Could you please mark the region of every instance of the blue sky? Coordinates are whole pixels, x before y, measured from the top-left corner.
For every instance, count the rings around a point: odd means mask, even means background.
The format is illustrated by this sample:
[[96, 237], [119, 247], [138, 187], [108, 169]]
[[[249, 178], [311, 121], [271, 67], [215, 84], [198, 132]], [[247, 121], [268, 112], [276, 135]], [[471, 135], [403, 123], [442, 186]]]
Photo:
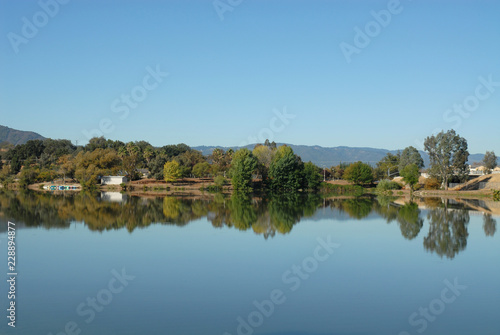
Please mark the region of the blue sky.
[[278, 142], [326, 146], [365, 146], [390, 149], [418, 146], [425, 137], [440, 129], [454, 129], [468, 140], [471, 154], [493, 149], [500, 154], [500, 1], [364, 1], [260, 0], [96, 1], [60, 0], [22, 1], [0, 0], [0, 124], [18, 129], [35, 131], [50, 138], [67, 138], [82, 144], [87, 142], [89, 134], [103, 133], [104, 137], [126, 141], [145, 139], [155, 146], [183, 142], [189, 145], [236, 145], [271, 138]]

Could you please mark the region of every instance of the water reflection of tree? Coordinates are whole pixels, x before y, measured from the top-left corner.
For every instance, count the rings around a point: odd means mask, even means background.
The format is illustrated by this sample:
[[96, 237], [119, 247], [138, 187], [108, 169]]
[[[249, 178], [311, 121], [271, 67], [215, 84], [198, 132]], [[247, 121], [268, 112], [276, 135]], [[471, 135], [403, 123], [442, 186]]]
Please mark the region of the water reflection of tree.
[[250, 195], [245, 193], [234, 193], [231, 197], [229, 203], [229, 210], [231, 214], [231, 220], [229, 223], [239, 230], [246, 230], [251, 228], [253, 224], [257, 221], [257, 211], [255, 207], [252, 203], [252, 199]]
[[212, 208], [213, 216], [209, 218], [214, 226], [223, 226], [234, 227], [241, 230], [246, 230], [252, 228], [255, 233], [262, 234], [265, 238], [272, 237], [278, 232], [284, 234], [290, 232], [295, 224], [299, 222], [302, 217], [314, 215], [321, 201], [320, 197], [315, 195], [306, 195], [297, 193], [279, 194], [272, 194], [265, 198], [252, 198], [249, 194], [235, 193], [228, 200], [224, 202], [224, 209], [219, 206]]
[[343, 209], [348, 213], [350, 217], [358, 219], [364, 218], [370, 214], [372, 210], [373, 202], [370, 198], [355, 198], [353, 199], [346, 199], [344, 203]]
[[321, 203], [321, 198], [316, 195], [292, 194], [274, 194], [264, 198], [253, 198], [247, 194], [236, 193], [229, 197], [217, 195], [211, 199], [190, 199], [174, 197], [142, 198], [130, 196], [123, 202], [113, 202], [103, 201], [97, 193], [67, 193], [60, 195], [32, 192], [15, 193], [11, 192], [0, 193], [0, 210], [8, 217], [24, 223], [28, 226], [42, 226], [47, 228], [68, 227], [72, 221], [84, 222], [90, 229], [99, 231], [125, 228], [129, 231], [155, 223], [183, 226], [194, 220], [203, 217], [207, 217], [214, 227], [233, 227], [240, 230], [253, 229], [255, 233], [261, 234], [266, 238], [274, 236], [278, 232], [284, 234], [290, 232], [293, 227], [302, 217], [313, 215]]
[[40, 197], [31, 192], [23, 191], [18, 193], [10, 192], [0, 192], [0, 209], [8, 218], [13, 218], [19, 222], [23, 222], [27, 226], [38, 226], [60, 228], [68, 228], [70, 225], [70, 220], [60, 215], [60, 208], [58, 205], [59, 202], [49, 196]]
[[371, 198], [365, 197], [359, 197], [357, 198], [337, 199], [333, 199], [329, 200], [329, 207], [333, 209], [337, 209], [341, 212], [345, 212], [352, 218], [360, 220], [364, 218], [370, 214], [373, 209], [374, 202]]
[[[155, 224], [184, 226], [194, 220], [205, 217], [216, 227], [227, 227], [243, 230], [252, 230], [266, 238], [281, 234], [289, 233], [302, 218], [314, 215], [321, 205], [347, 213], [351, 218], [360, 219], [364, 218], [374, 211], [389, 222], [397, 221], [403, 237], [410, 240], [418, 236], [423, 224], [420, 211], [415, 203], [397, 205], [392, 198], [377, 198], [377, 202], [370, 198], [332, 199], [325, 200], [314, 194], [289, 193], [285, 194], [271, 194], [265, 197], [257, 198], [244, 194], [235, 193], [230, 197], [219, 194], [214, 196], [199, 198], [158, 197], [142, 198], [131, 196], [121, 203], [103, 201], [97, 193], [65, 193], [61, 195], [31, 192], [0, 192], [0, 211], [7, 218], [22, 222], [29, 226], [40, 226], [48, 228], [66, 228], [74, 221], [84, 222], [90, 230], [100, 231], [125, 228], [131, 232], [135, 229]], [[438, 200], [427, 201], [427, 205], [434, 205], [428, 214], [429, 232], [424, 241], [425, 248], [440, 255], [452, 258], [461, 250], [465, 249], [468, 234], [466, 226], [469, 221], [468, 211], [459, 209], [447, 210], [448, 204]], [[483, 226], [486, 236], [493, 236], [496, 231], [496, 221], [489, 215], [485, 215]]]
[[375, 204], [374, 205], [374, 209], [379, 215], [387, 220], [387, 224], [397, 219], [399, 210], [399, 206], [392, 202], [398, 198], [383, 196], [378, 196]]
[[483, 219], [483, 228], [486, 236], [494, 236], [494, 235], [496, 231], [496, 221], [497, 220], [493, 219], [492, 215], [488, 213], [489, 214], [484, 214]]
[[388, 197], [377, 197], [378, 205], [375, 206], [375, 209], [379, 215], [386, 219], [388, 223], [395, 221], [397, 222], [400, 228], [402, 236], [407, 239], [410, 240], [414, 239], [419, 233], [423, 225], [423, 218], [420, 217], [421, 212], [416, 203], [410, 202], [403, 205], [398, 205], [392, 202], [395, 199]]
[[397, 221], [400, 227], [401, 233], [406, 239], [411, 240], [415, 238], [419, 233], [423, 225], [423, 220], [420, 216], [420, 211], [417, 204], [413, 202], [404, 204], [399, 210], [397, 217]]
[[464, 209], [448, 209], [447, 206], [448, 200], [445, 200], [445, 206], [440, 208], [434, 208], [429, 212], [427, 217], [429, 221], [429, 233], [424, 239], [424, 246], [426, 250], [434, 252], [440, 256], [445, 256], [450, 259], [454, 258], [458, 253], [466, 248], [468, 233], [467, 228], [470, 218], [468, 211]]
[[[0, 210], [7, 217], [19, 222], [23, 222], [28, 226], [40, 226], [48, 228], [67, 228], [73, 220], [83, 222], [91, 229], [99, 231], [126, 228], [131, 232], [137, 227], [144, 227], [154, 223], [184, 225], [207, 212], [206, 206], [196, 202], [188, 204], [181, 201], [179, 207], [175, 202], [165, 205], [162, 198], [144, 199], [136, 197], [129, 197], [126, 202], [121, 203], [102, 201], [98, 194], [82, 192], [78, 193], [66, 193], [62, 195], [55, 195], [47, 193], [23, 192], [1, 192], [0, 197]], [[168, 215], [163, 214], [165, 209]]]

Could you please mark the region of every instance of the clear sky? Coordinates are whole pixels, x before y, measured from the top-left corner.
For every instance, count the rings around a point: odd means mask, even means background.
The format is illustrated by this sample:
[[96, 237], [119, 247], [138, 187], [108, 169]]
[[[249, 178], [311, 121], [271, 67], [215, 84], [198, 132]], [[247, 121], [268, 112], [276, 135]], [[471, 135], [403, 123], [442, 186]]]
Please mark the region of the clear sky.
[[414, 146], [436, 130], [453, 128], [468, 141], [471, 154], [493, 149], [500, 154], [500, 1], [383, 1], [245, 0], [99, 1], [59, 0], [23, 1], [0, 0], [0, 124], [18, 129], [35, 131], [47, 137], [72, 139], [83, 145], [100, 125], [105, 137], [125, 141], [145, 139], [155, 146], [183, 142], [189, 145], [238, 145], [270, 138], [278, 142], [326, 146], [364, 146], [392, 149]]

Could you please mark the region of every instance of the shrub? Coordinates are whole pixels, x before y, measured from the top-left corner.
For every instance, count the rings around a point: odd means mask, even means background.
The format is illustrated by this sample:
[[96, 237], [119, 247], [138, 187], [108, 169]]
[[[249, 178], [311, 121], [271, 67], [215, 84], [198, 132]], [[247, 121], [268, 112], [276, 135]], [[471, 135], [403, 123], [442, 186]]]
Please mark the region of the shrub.
[[22, 169], [19, 180], [19, 185], [21, 188], [25, 188], [29, 185], [35, 183], [37, 175], [37, 171], [35, 169], [27, 167]]
[[342, 195], [347, 195], [360, 196], [364, 194], [366, 190], [362, 187], [358, 185], [345, 185], [331, 184], [323, 182], [320, 189], [321, 193], [331, 196]]
[[216, 185], [218, 188], [222, 188], [226, 183], [226, 178], [223, 177], [225, 176], [219, 175], [214, 178], [215, 187]]
[[192, 172], [195, 177], [200, 178], [205, 177], [209, 174], [210, 170], [210, 164], [207, 162], [200, 162], [202, 163], [198, 163], [193, 167]]
[[441, 183], [435, 178], [429, 178], [425, 181], [424, 188], [426, 190], [436, 190], [440, 189], [441, 185]]
[[55, 171], [46, 169], [42, 169], [38, 174], [38, 175], [36, 178], [37, 181], [51, 181], [57, 178], [57, 174]]
[[376, 188], [378, 192], [384, 192], [390, 190], [398, 190], [402, 189], [402, 185], [394, 181], [393, 181], [385, 179], [379, 182]]

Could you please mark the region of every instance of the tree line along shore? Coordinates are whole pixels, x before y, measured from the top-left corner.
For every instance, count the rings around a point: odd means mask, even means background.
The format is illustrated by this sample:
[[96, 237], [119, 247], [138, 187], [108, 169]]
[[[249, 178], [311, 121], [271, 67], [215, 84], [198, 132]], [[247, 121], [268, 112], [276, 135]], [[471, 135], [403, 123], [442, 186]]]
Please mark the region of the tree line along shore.
[[[184, 180], [184, 185], [202, 185], [209, 190], [217, 191], [224, 190], [247, 192], [259, 190], [285, 192], [304, 191], [334, 193], [359, 193], [362, 188], [375, 188], [382, 193], [405, 188], [412, 192], [416, 190], [447, 190], [450, 183], [464, 183], [469, 179], [468, 150], [467, 140], [453, 130], [426, 137], [424, 144], [430, 159], [430, 166], [425, 169], [423, 160], [417, 149], [411, 146], [395, 154], [388, 153], [374, 166], [361, 162], [345, 163], [329, 167], [320, 167], [311, 162], [305, 162], [287, 145], [278, 146], [273, 142], [258, 144], [251, 150], [244, 148], [235, 151], [231, 149], [226, 151], [216, 148], [211, 154], [206, 156], [184, 144], [168, 145], [156, 147], [145, 141], [139, 141], [126, 143], [101, 137], [92, 138], [86, 146], [75, 146], [68, 140], [33, 140], [14, 146], [4, 142], [1, 146], [0, 183], [5, 188], [27, 188], [33, 184], [61, 182], [62, 184], [73, 183], [84, 189], [98, 189], [102, 176], [124, 176], [128, 180], [120, 187], [159, 187], [164, 183], [175, 188]], [[497, 165], [497, 157], [493, 151], [487, 151], [482, 163], [489, 174]]]

